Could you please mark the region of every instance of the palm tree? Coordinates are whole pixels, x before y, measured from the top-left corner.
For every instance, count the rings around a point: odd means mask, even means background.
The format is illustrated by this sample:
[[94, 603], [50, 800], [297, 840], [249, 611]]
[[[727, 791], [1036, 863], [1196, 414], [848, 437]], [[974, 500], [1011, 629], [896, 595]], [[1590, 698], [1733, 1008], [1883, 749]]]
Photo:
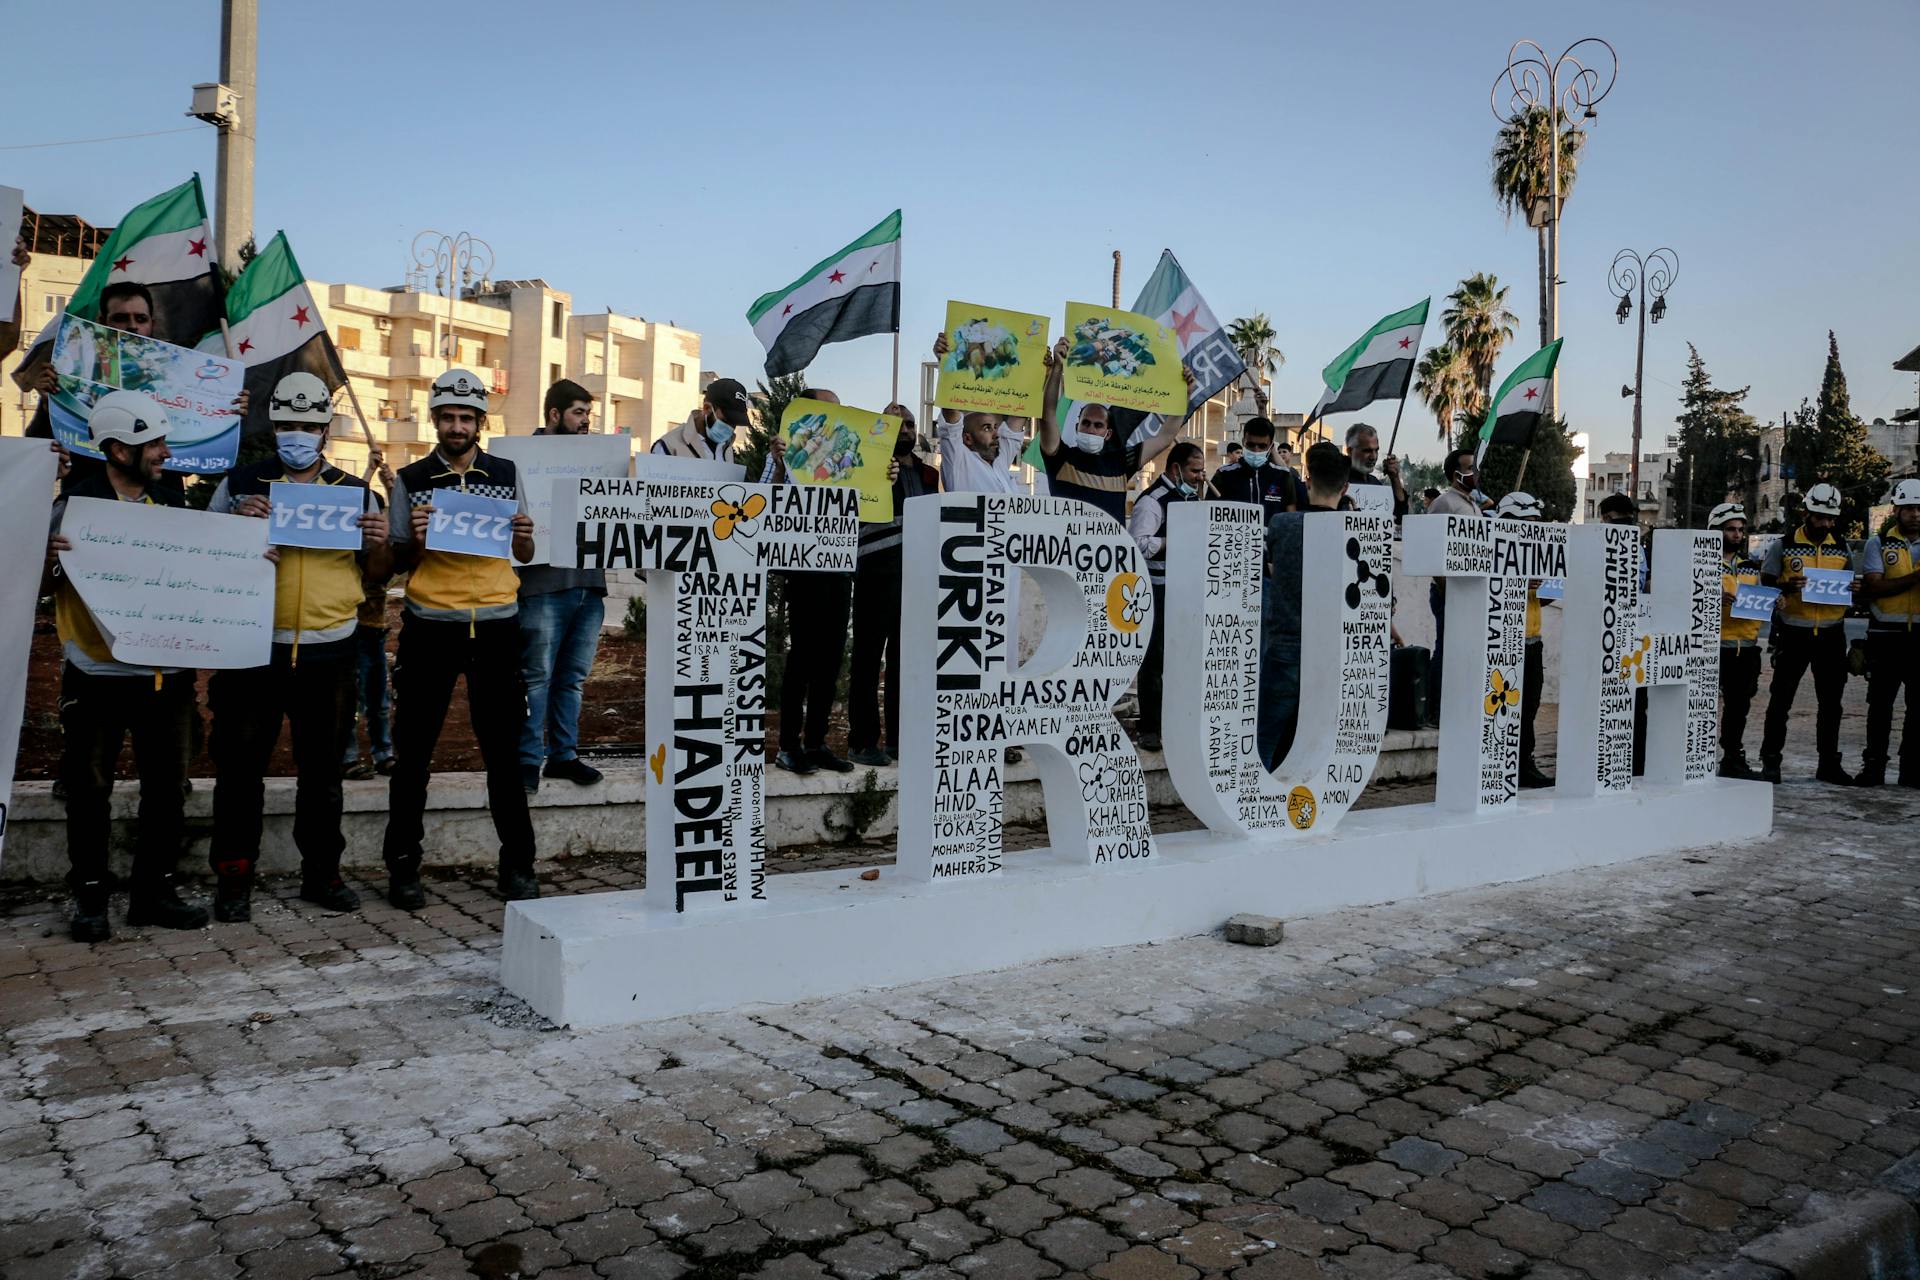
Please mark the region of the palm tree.
[[1492, 374], [1501, 349], [1513, 337], [1516, 318], [1505, 306], [1508, 288], [1500, 286], [1495, 275], [1477, 273], [1462, 281], [1459, 287], [1448, 296], [1449, 307], [1441, 315], [1447, 342], [1466, 361], [1481, 402], [1490, 394]]
[[1474, 383], [1470, 365], [1455, 348], [1445, 343], [1428, 349], [1418, 362], [1413, 390], [1434, 415], [1438, 423], [1440, 439], [1450, 443], [1458, 419], [1463, 415], [1472, 415], [1479, 407], [1480, 394]]
[[[1492, 168], [1491, 181], [1496, 200], [1509, 220], [1516, 213], [1529, 218], [1535, 202], [1548, 197], [1552, 169], [1551, 140], [1545, 106], [1533, 106], [1502, 125], [1491, 155]], [[1559, 197], [1563, 202], [1570, 196], [1586, 134], [1571, 123], [1563, 109], [1557, 113], [1561, 128], [1559, 181]], [[1542, 347], [1550, 341], [1548, 295], [1547, 231], [1544, 219], [1536, 229], [1538, 258], [1539, 316]]]
[[1247, 366], [1248, 372], [1257, 393], [1263, 372], [1269, 378], [1285, 363], [1285, 355], [1273, 344], [1276, 334], [1265, 312], [1256, 312], [1252, 316], [1234, 319], [1227, 328], [1229, 341]]

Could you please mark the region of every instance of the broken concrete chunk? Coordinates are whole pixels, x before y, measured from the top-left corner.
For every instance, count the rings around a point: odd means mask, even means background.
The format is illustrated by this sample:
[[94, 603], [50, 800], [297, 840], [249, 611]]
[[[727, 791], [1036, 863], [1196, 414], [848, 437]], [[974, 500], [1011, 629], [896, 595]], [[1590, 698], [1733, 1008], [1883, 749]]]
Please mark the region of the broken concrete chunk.
[[1284, 922], [1281, 918], [1241, 912], [1229, 918], [1225, 925], [1225, 936], [1228, 941], [1253, 946], [1271, 946], [1279, 943], [1283, 940]]

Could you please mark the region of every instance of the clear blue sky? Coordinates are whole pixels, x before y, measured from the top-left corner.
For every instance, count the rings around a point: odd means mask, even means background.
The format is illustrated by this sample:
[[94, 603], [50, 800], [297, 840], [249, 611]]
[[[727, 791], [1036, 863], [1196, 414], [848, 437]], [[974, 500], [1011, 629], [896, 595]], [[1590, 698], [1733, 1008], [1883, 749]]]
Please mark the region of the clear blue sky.
[[[1556, 6], [1517, 3], [1336, 5], [1112, 3], [1004, 10], [931, 4], [332, 3], [262, 5], [255, 231], [284, 228], [312, 276], [380, 285], [400, 282], [416, 230], [471, 230], [497, 249], [496, 277], [543, 276], [590, 312], [608, 307], [701, 330], [707, 367], [752, 381], [763, 356], [743, 316], [751, 300], [904, 207], [903, 390], [952, 297], [1061, 316], [1065, 300], [1104, 300], [1114, 247], [1124, 252], [1129, 303], [1164, 245], [1174, 249], [1222, 319], [1264, 308], [1286, 354], [1275, 408], [1304, 409], [1317, 395], [1319, 369], [1375, 319], [1481, 270], [1497, 273], [1521, 322], [1500, 374], [1534, 346], [1535, 241], [1523, 224], [1505, 225], [1488, 191], [1489, 89], [1515, 39], [1529, 36], [1556, 52], [1582, 35], [1605, 35], [1620, 51], [1623, 71], [1592, 135], [1562, 234], [1563, 397], [1569, 418], [1605, 451], [1628, 441], [1634, 326], [1615, 326], [1606, 268], [1616, 249], [1673, 246], [1682, 260], [1666, 323], [1649, 330], [1647, 434], [1656, 449], [1670, 428], [1691, 340], [1722, 385], [1752, 384], [1755, 414], [1774, 417], [1817, 391], [1829, 326], [1837, 331], [1857, 411], [1870, 420], [1914, 403], [1914, 380], [1888, 366], [1920, 340], [1914, 210], [1920, 199], [1910, 80], [1920, 57], [1920, 12], [1907, 0], [1816, 6], [1773, 0]], [[218, 78], [216, 0], [108, 1], [51, 21], [10, 25], [10, 95], [0, 146], [182, 126], [191, 83]], [[194, 169], [214, 178], [211, 130], [100, 145], [0, 151], [0, 181], [27, 189], [29, 204], [105, 222]], [[886, 399], [890, 344], [881, 336], [825, 349], [809, 375], [855, 404]], [[1402, 452], [1437, 457], [1432, 417], [1409, 404]]]

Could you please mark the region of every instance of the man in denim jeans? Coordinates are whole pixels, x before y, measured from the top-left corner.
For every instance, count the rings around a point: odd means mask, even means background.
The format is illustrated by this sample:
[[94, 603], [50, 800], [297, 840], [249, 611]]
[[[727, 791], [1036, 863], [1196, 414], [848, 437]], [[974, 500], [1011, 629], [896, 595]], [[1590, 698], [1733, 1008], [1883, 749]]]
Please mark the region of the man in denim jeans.
[[[542, 775], [586, 786], [600, 781], [603, 774], [577, 757], [578, 725], [584, 682], [593, 664], [604, 619], [605, 570], [528, 565], [520, 567], [519, 618], [528, 714], [521, 738], [520, 758], [523, 787], [529, 795], [537, 792]], [[586, 434], [590, 429], [592, 395], [576, 382], [563, 379], [547, 390], [543, 406], [544, 425], [534, 434]]]

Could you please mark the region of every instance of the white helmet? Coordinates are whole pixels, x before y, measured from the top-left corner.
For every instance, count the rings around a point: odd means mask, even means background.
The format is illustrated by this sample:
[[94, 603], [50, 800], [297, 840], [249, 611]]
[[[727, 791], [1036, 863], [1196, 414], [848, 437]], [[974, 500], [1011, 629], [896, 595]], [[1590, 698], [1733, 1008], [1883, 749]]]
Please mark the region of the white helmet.
[[98, 452], [105, 442], [114, 441], [136, 447], [167, 436], [171, 427], [165, 411], [151, 396], [132, 390], [117, 390], [108, 393], [95, 402], [88, 419], [91, 446]]
[[1900, 480], [1893, 488], [1891, 502], [1895, 507], [1915, 505], [1920, 505], [1920, 479], [1909, 478]]
[[434, 379], [430, 392], [429, 411], [443, 407], [468, 407], [483, 415], [488, 411], [486, 383], [477, 375], [465, 369], [455, 368]]
[[1730, 521], [1735, 520], [1746, 521], [1747, 517], [1743, 504], [1736, 502], [1723, 502], [1712, 509], [1707, 521], [1708, 528], [1720, 528]]
[[312, 373], [297, 370], [282, 377], [273, 389], [269, 402], [269, 420], [278, 422], [326, 425], [332, 418], [331, 394], [322, 380]]
[[1540, 520], [1543, 515], [1541, 503], [1536, 497], [1523, 491], [1513, 491], [1504, 496], [1498, 503], [1495, 513], [1497, 518], [1524, 520]]
[[1808, 490], [1804, 499], [1804, 508], [1808, 513], [1832, 516], [1839, 516], [1841, 509], [1841, 498], [1839, 492], [1833, 485], [1826, 483], [1818, 483]]

